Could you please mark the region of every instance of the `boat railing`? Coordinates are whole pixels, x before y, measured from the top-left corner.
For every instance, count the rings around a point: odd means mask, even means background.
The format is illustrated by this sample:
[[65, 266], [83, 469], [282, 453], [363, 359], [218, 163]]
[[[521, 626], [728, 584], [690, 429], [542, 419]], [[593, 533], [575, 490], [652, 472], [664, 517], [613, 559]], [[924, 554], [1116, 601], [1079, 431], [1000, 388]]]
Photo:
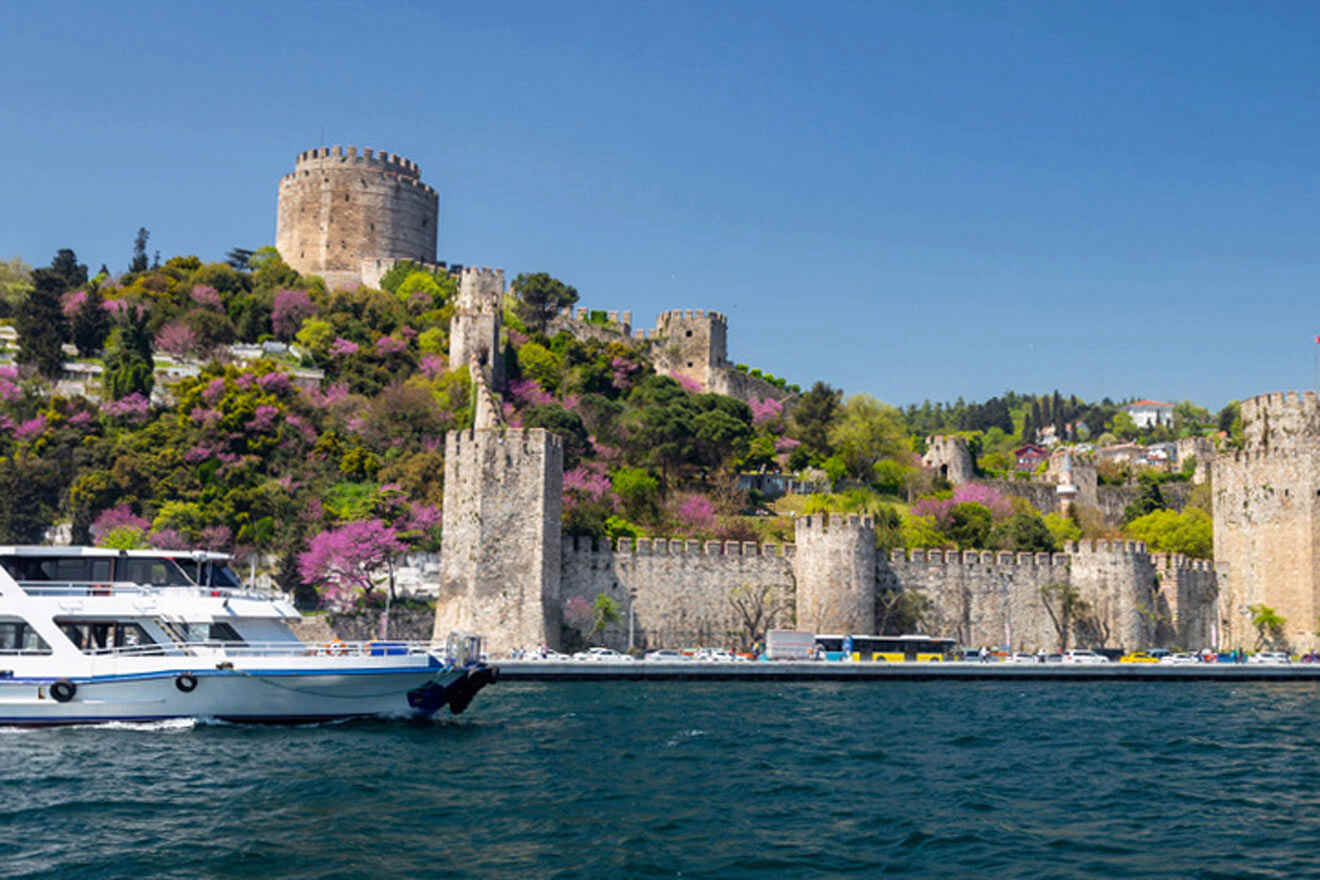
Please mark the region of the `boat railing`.
[[207, 598], [241, 598], [265, 601], [275, 601], [286, 597], [272, 592], [247, 588], [219, 587], [204, 587], [191, 584], [183, 585], [148, 585], [131, 582], [49, 581], [19, 581], [18, 585], [26, 594], [36, 597], [134, 596], [157, 596], [166, 591], [172, 595], [190, 595]]
[[324, 642], [306, 642], [289, 640], [256, 642], [245, 642], [214, 640], [117, 646], [83, 650], [86, 655], [102, 657], [124, 657], [186, 654], [197, 656], [234, 657], [292, 657], [315, 656], [338, 657], [370, 657], [422, 655], [445, 648], [442, 643], [427, 641], [381, 640], [348, 642], [336, 639]]

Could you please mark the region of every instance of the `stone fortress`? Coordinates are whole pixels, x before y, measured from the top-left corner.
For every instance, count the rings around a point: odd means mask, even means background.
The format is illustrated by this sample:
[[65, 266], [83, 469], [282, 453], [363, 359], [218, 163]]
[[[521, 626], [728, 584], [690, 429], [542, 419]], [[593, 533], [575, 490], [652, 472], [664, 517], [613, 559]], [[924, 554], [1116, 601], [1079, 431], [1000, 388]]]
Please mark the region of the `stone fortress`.
[[[1016, 649], [1054, 646], [1059, 636], [1041, 589], [1069, 585], [1086, 604], [1085, 615], [1074, 622], [1074, 643], [1133, 649], [1158, 645], [1250, 647], [1255, 633], [1241, 608], [1264, 600], [1286, 618], [1294, 647], [1314, 646], [1320, 590], [1315, 568], [1320, 547], [1320, 407], [1314, 395], [1269, 395], [1242, 402], [1249, 447], [1213, 463], [1216, 564], [1150, 551], [1137, 542], [1079, 542], [1056, 554], [931, 551], [876, 553], [874, 528], [867, 518], [833, 514], [799, 518], [792, 546], [651, 539], [596, 541], [561, 536], [562, 447], [553, 433], [504, 425], [497, 395], [504, 387], [501, 322], [505, 280], [501, 270], [451, 266], [460, 288], [451, 328], [450, 366], [468, 366], [478, 395], [475, 425], [446, 437], [444, 527], [435, 626], [438, 637], [458, 628], [484, 632], [493, 652], [561, 643], [562, 608], [569, 597], [616, 599], [627, 622], [605, 630], [606, 643], [622, 648], [727, 643], [744, 633], [749, 596], [774, 627], [796, 627], [822, 632], [882, 632], [898, 596], [910, 594], [921, 608], [920, 627], [969, 645], [1006, 644]], [[436, 265], [436, 196], [414, 163], [390, 153], [325, 147], [299, 154], [294, 173], [280, 181], [277, 248], [298, 271], [322, 275], [332, 287], [374, 283], [400, 259]], [[560, 314], [550, 326], [584, 338], [647, 340], [659, 370], [688, 378], [704, 389], [743, 398], [791, 396], [769, 383], [735, 370], [727, 359], [728, 320], [716, 311], [672, 311], [661, 314], [654, 331], [633, 331], [630, 312], [608, 312], [604, 322], [580, 308]], [[1118, 513], [1132, 499], [1097, 483], [1093, 464], [1069, 462], [1066, 481], [1012, 486], [1045, 511], [1076, 500]], [[955, 483], [972, 479], [971, 455], [958, 437], [932, 438], [924, 464]]]

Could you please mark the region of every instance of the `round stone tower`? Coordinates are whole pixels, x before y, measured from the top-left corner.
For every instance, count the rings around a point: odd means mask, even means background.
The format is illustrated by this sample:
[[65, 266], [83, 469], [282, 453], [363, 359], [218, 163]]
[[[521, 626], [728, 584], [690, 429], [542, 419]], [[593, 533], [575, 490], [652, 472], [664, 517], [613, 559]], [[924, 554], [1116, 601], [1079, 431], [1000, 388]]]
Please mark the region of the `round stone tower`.
[[922, 459], [923, 468], [936, 471], [953, 485], [960, 485], [971, 480], [974, 475], [974, 464], [966, 439], [956, 435], [935, 435], [927, 438], [927, 450]]
[[419, 165], [406, 158], [382, 151], [336, 146], [305, 151], [297, 157], [294, 172], [283, 177], [279, 186], [276, 246], [284, 260], [301, 273], [322, 276], [330, 288], [357, 286], [360, 281], [364, 259], [394, 258], [433, 263], [436, 258], [437, 191], [421, 182]]

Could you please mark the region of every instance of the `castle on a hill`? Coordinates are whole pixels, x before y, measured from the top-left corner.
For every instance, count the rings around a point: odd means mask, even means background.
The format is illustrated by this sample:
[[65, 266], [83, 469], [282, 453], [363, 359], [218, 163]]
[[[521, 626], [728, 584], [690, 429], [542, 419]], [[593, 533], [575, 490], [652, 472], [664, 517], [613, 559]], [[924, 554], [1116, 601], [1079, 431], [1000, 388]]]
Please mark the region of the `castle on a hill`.
[[[450, 339], [450, 366], [468, 366], [479, 390], [475, 428], [450, 434], [446, 440], [444, 535], [436, 632], [465, 627], [487, 633], [493, 650], [560, 644], [562, 606], [569, 597], [611, 596], [625, 609], [637, 647], [729, 640], [746, 626], [747, 596], [756, 596], [768, 626], [796, 626], [820, 632], [882, 632], [898, 595], [916, 595], [926, 629], [970, 643], [1042, 648], [1058, 642], [1058, 610], [1047, 602], [1051, 589], [1072, 587], [1087, 615], [1072, 622], [1076, 638], [1085, 644], [1133, 649], [1157, 645], [1251, 647], [1254, 635], [1247, 606], [1263, 601], [1288, 620], [1288, 640], [1296, 647], [1314, 647], [1320, 600], [1320, 407], [1314, 395], [1266, 395], [1242, 403], [1248, 448], [1214, 461], [1215, 568], [1200, 560], [1150, 553], [1137, 542], [1081, 542], [1055, 554], [918, 551], [877, 554], [871, 521], [854, 516], [822, 515], [798, 519], [793, 546], [645, 539], [595, 542], [561, 536], [562, 447], [553, 433], [503, 425], [496, 395], [504, 387], [501, 320], [506, 289], [503, 271], [447, 266], [460, 280]], [[381, 151], [321, 147], [298, 155], [294, 172], [280, 181], [276, 248], [300, 273], [321, 275], [330, 286], [374, 285], [401, 259], [436, 267], [436, 196], [413, 161]], [[727, 359], [728, 319], [713, 311], [662, 312], [653, 331], [634, 331], [630, 313], [611, 312], [603, 323], [580, 310], [559, 315], [550, 327], [584, 338], [629, 339], [648, 344], [658, 370], [690, 379], [706, 390], [746, 398], [790, 396], [772, 384], [734, 369]], [[1027, 492], [1044, 511], [1077, 500], [1103, 507], [1126, 503], [1122, 495], [1096, 485], [1093, 465], [1069, 461], [1066, 480]], [[955, 438], [934, 438], [925, 464], [955, 482], [973, 478], [970, 458]], [[618, 647], [627, 647], [622, 626], [604, 633]]]

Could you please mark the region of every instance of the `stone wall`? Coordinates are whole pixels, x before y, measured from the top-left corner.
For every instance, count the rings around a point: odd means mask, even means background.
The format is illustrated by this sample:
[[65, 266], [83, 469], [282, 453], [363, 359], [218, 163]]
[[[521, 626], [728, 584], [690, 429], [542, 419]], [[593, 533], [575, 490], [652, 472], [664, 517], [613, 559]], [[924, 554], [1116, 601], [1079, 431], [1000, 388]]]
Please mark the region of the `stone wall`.
[[450, 370], [464, 367], [485, 370], [491, 389], [502, 390], [504, 382], [504, 360], [500, 347], [500, 333], [505, 276], [502, 269], [464, 267], [460, 273], [458, 294], [450, 327], [449, 354]]
[[[1121, 522], [1126, 507], [1138, 498], [1142, 491], [1141, 486], [1114, 486], [1083, 482], [1079, 485], [1078, 503], [1097, 508], [1102, 514], [1107, 522], [1116, 525]], [[1037, 481], [978, 479], [974, 481], [995, 489], [1006, 496], [1023, 498], [1043, 513], [1060, 513], [1056, 483]], [[1170, 509], [1181, 511], [1186, 505], [1195, 484], [1182, 482], [1161, 484], [1160, 491]]]
[[[745, 627], [732, 601], [734, 591], [769, 587], [768, 604], [786, 605], [794, 593], [793, 547], [750, 543], [658, 539], [620, 539], [616, 548], [605, 541], [569, 537], [562, 544], [560, 585], [564, 600], [579, 596], [592, 603], [599, 594], [613, 598], [624, 614], [620, 623], [605, 630], [601, 643], [622, 650], [628, 647], [628, 614], [633, 614], [633, 646], [644, 649], [670, 646], [722, 645], [736, 641]], [[778, 622], [786, 625], [789, 614], [783, 612]]]
[[438, 200], [435, 190], [421, 181], [418, 164], [385, 151], [336, 146], [305, 151], [297, 157], [294, 172], [283, 177], [279, 185], [276, 246], [284, 260], [301, 273], [322, 276], [330, 287], [356, 286], [361, 280], [362, 260], [370, 258], [404, 258], [430, 263], [435, 261]]

